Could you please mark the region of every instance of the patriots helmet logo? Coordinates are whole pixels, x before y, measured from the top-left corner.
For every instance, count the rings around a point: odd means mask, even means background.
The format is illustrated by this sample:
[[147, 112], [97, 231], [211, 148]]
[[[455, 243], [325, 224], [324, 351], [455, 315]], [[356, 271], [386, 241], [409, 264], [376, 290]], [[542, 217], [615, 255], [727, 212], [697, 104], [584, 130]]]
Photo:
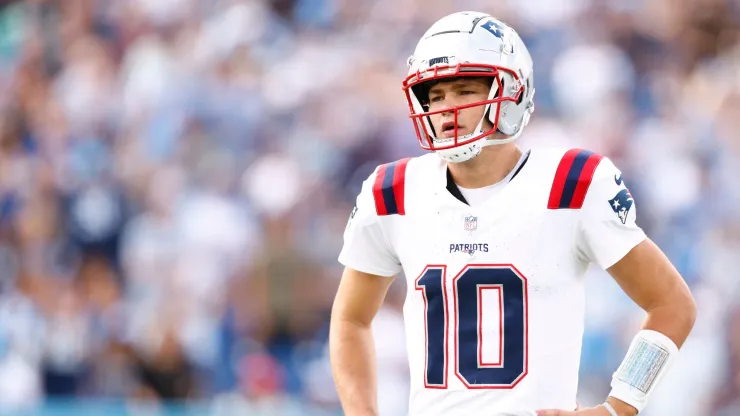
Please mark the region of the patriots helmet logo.
[[609, 200], [609, 203], [612, 209], [617, 215], [623, 224], [626, 224], [627, 219], [629, 212], [633, 205], [634, 200], [629, 190], [625, 188], [619, 191], [615, 197]]

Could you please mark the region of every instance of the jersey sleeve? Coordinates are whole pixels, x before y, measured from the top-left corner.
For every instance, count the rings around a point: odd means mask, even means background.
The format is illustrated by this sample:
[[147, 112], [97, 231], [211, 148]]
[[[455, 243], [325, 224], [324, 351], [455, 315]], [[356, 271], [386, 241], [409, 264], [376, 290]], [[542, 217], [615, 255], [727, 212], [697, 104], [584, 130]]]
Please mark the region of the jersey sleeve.
[[397, 257], [382, 226], [380, 218], [377, 214], [372, 189], [377, 170], [363, 183], [362, 189], [356, 200], [356, 204], [350, 216], [344, 234], [344, 243], [338, 259], [340, 263], [347, 267], [366, 273], [390, 277], [399, 274], [402, 269], [400, 262]]
[[635, 202], [629, 190], [623, 180], [621, 173], [609, 158], [603, 158], [596, 170], [591, 184], [586, 195], [581, 212], [577, 237], [577, 248], [579, 257], [597, 264], [603, 269], [607, 269], [620, 260], [634, 247], [646, 238], [644, 231], [636, 224], [636, 218], [637, 212]]

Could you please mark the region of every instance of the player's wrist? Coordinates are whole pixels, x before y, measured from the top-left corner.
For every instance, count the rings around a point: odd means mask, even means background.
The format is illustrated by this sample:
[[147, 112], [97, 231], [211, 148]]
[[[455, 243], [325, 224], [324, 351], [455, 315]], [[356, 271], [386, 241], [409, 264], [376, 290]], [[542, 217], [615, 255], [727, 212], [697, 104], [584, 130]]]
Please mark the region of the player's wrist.
[[[649, 398], [655, 387], [668, 370], [679, 353], [678, 348], [672, 340], [660, 332], [643, 329], [638, 332], [631, 343], [626, 355], [619, 367], [612, 377], [610, 398], [633, 407], [637, 412], [625, 409], [624, 405], [618, 404], [623, 411], [629, 411], [625, 415], [634, 415], [640, 412], [647, 405]], [[624, 414], [620, 412], [620, 416]]]
[[614, 397], [610, 396], [606, 399], [607, 404], [608, 402], [616, 412], [618, 416], [634, 416], [638, 414], [638, 410], [634, 407]]

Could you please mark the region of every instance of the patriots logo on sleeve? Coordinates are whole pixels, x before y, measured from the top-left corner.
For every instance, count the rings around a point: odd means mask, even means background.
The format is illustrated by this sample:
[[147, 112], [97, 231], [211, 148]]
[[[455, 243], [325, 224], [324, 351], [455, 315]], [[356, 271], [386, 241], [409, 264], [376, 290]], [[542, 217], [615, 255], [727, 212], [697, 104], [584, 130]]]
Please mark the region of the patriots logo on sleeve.
[[626, 224], [627, 219], [629, 212], [633, 205], [634, 201], [632, 196], [628, 189], [625, 188], [620, 190], [615, 197], [609, 200], [609, 203], [612, 209], [617, 215], [623, 224]]
[[349, 216], [347, 223], [345, 227], [345, 230], [347, 230], [352, 222], [353, 219], [358, 209], [356, 205], [355, 205]]

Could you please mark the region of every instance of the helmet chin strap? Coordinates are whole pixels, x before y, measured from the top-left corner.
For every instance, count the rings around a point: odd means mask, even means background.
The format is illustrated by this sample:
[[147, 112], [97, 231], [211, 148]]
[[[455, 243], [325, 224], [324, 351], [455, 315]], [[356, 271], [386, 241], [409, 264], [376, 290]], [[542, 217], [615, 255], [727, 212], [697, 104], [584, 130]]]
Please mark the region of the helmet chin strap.
[[498, 139], [492, 139], [488, 138], [482, 143], [482, 147], [486, 147], [491, 146], [500, 145], [512, 142], [516, 140], [522, 135], [523, 129], [521, 129], [513, 135], [506, 138]]

